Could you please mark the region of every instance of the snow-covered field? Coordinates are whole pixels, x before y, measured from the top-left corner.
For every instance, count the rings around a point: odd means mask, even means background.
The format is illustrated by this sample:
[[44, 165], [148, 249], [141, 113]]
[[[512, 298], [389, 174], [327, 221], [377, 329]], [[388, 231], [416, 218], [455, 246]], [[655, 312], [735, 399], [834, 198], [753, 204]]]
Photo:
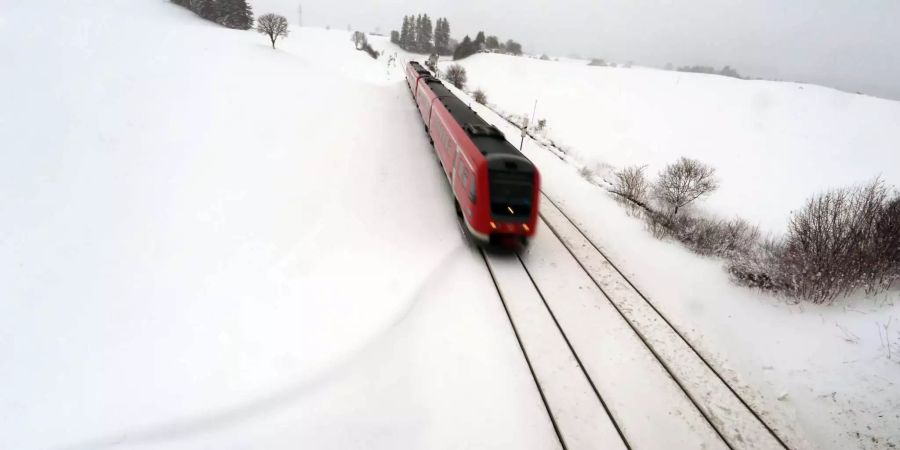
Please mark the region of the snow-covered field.
[[562, 59], [558, 62], [502, 55], [478, 54], [460, 62], [468, 71], [469, 87], [484, 89], [490, 101], [509, 114], [530, 115], [537, 99], [537, 117], [547, 119], [554, 139], [590, 168], [621, 167], [628, 165], [647, 165], [651, 178], [664, 166], [685, 155], [715, 166], [722, 186], [701, 205], [724, 217], [741, 216], [776, 234], [784, 231], [790, 212], [802, 206], [807, 197], [823, 190], [862, 183], [881, 175], [887, 182], [900, 185], [900, 102], [853, 94], [815, 85], [764, 81], [749, 81], [713, 75], [674, 72], [635, 67], [630, 69], [587, 66], [583, 61]]
[[167, 1], [85, 0], [66, 2], [38, 0], [0, 5], [0, 341], [0, 448], [20, 450], [63, 447], [218, 448], [548, 448], [556, 439], [481, 258], [463, 243], [440, 171], [399, 73], [353, 49], [347, 33], [299, 28], [274, 52], [261, 34], [223, 29]]
[[[732, 285], [719, 261], [694, 255], [676, 243], [655, 240], [640, 220], [631, 216], [602, 189], [580, 178], [575, 167], [526, 138], [524, 151], [541, 169], [545, 192], [562, 206], [647, 296], [724, 372], [737, 381], [741, 392], [794, 418], [793, 428], [816, 448], [842, 449], [853, 448], [880, 449], [900, 446], [900, 299], [898, 289], [870, 298], [854, 298], [835, 306], [788, 305], [784, 300]], [[755, 105], [745, 102], [746, 112], [727, 102], [713, 111], [689, 105], [717, 100], [707, 92], [725, 86], [739, 86], [740, 80], [648, 70], [582, 68], [565, 61], [557, 63], [498, 55], [477, 55], [462, 62], [467, 68], [470, 88], [482, 87], [497, 110], [528, 115], [536, 95], [540, 98], [537, 117], [549, 119], [551, 138], [583, 157], [630, 164], [650, 157], [658, 166], [683, 154], [701, 158], [719, 167], [724, 187], [706, 204], [723, 214], [745, 211], [722, 200], [747, 204], [749, 196], [773, 195], [773, 212], [783, 200], [775, 186], [797, 195], [798, 201], [830, 171], [840, 183], [858, 181], [853, 174], [872, 173], [897, 174], [899, 153], [890, 150], [900, 129], [889, 125], [900, 117], [900, 103], [843, 93], [816, 86], [748, 82], [747, 87], [770, 97], [778, 92], [819, 92], [824, 99], [795, 99], [802, 94], [778, 100], [779, 109], [795, 119], [781, 124], [777, 134], [763, 131], [777, 124], [762, 115], [758, 122], [741, 122], [734, 118], [754, 116]], [[823, 150], [846, 161], [843, 168], [803, 159], [818, 152], [820, 148], [788, 147], [783, 142], [794, 138], [821, 139], [809, 129], [838, 116], [844, 117], [847, 136]], [[757, 153], [714, 153], [711, 148], [699, 149], [722, 138], [722, 130], [739, 129], [742, 123], [757, 123], [733, 136], [732, 147], [745, 147], [761, 140], [771, 145]], [[750, 170], [732, 177], [723, 169], [767, 164], [766, 157], [786, 165], [782, 171], [762, 177]], [[472, 103], [473, 107], [518, 143], [518, 131], [488, 108]], [[655, 152], [631, 153], [611, 146], [628, 134], [633, 150], [653, 140]], [[699, 100], [658, 84], [665, 77], [672, 77], [671, 84], [693, 86]], [[876, 145], [877, 151], [840, 147], [851, 135]], [[756, 220], [786, 218], [787, 209], [776, 214], [760, 205]], [[586, 113], [587, 103], [599, 91], [612, 97], [595, 103], [596, 113]], [[699, 153], [688, 153], [688, 142], [674, 140], [690, 131]], [[814, 107], [823, 107], [843, 95], [846, 102], [818, 114]], [[639, 122], [635, 110], [655, 119]], [[821, 125], [819, 133], [832, 135], [838, 132]], [[654, 108], [672, 112], [665, 121]], [[685, 110], [680, 115], [673, 112], [677, 104]], [[809, 117], [805, 125], [797, 125], [801, 117]], [[582, 75], [595, 70], [596, 79]], [[576, 74], [572, 79], [563, 76], [571, 70]], [[738, 91], [731, 96], [752, 95]], [[798, 149], [799, 155], [786, 150]]]

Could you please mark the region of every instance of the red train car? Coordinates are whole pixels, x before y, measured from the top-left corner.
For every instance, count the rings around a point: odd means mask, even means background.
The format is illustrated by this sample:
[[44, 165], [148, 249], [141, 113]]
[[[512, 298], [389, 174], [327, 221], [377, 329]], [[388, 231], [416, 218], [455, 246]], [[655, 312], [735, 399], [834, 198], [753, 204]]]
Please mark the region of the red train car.
[[502, 132], [485, 121], [418, 63], [411, 61], [406, 70], [407, 81], [454, 195], [457, 210], [471, 235], [482, 243], [506, 243], [526, 240], [536, 233], [540, 192], [540, 175], [534, 164], [506, 140]]
[[414, 61], [407, 65], [406, 69], [407, 83], [409, 88], [412, 93], [415, 93], [417, 83], [420, 78], [424, 76], [431, 76], [431, 73], [417, 62]]

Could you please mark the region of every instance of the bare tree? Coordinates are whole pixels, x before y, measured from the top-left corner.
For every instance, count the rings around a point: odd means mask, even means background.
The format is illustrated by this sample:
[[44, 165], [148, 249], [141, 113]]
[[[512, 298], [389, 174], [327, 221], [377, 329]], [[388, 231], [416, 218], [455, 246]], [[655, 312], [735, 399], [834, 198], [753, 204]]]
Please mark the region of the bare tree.
[[645, 178], [644, 173], [646, 166], [631, 166], [615, 172], [616, 180], [613, 187], [612, 192], [639, 205], [644, 206], [648, 189], [648, 184]]
[[697, 199], [714, 191], [718, 186], [715, 176], [715, 169], [697, 160], [681, 157], [678, 162], [667, 166], [659, 175], [659, 179], [653, 189], [655, 197], [661, 201], [670, 211], [670, 218], [674, 218], [680, 209]]
[[463, 89], [467, 81], [467, 77], [465, 68], [458, 64], [454, 64], [447, 68], [446, 79], [458, 89]]
[[271, 41], [274, 50], [277, 37], [288, 37], [288, 23], [285, 17], [275, 14], [270, 13], [259, 17], [257, 20], [257, 30], [259, 33], [267, 35]]

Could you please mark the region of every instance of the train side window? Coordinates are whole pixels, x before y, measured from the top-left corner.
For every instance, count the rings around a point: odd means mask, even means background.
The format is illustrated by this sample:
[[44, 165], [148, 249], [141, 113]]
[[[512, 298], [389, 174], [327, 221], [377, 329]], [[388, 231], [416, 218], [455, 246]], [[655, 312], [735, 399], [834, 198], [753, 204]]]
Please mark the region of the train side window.
[[476, 201], [476, 178], [473, 173], [469, 181], [469, 193], [468, 191], [470, 201], [473, 203], [477, 202]]

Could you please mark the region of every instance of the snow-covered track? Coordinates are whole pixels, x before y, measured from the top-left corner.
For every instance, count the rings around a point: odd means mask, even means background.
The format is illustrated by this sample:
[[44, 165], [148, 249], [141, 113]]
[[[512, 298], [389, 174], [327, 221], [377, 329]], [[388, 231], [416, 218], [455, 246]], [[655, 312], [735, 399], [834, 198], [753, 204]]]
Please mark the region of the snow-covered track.
[[607, 406], [546, 302], [542, 294], [518, 255], [498, 254], [482, 249], [481, 252], [513, 330], [557, 436], [561, 449], [631, 449], [624, 437], [620, 428], [611, 417]]
[[751, 391], [734, 387], [683, 334], [629, 279], [559, 206], [544, 193], [542, 197], [541, 217], [545, 227], [565, 248], [581, 269], [636, 334], [693, 404], [730, 448], [742, 449], [803, 448], [800, 442], [793, 443], [791, 430], [782, 428], [782, 436], [764, 419], [770, 415], [758, 402]]

